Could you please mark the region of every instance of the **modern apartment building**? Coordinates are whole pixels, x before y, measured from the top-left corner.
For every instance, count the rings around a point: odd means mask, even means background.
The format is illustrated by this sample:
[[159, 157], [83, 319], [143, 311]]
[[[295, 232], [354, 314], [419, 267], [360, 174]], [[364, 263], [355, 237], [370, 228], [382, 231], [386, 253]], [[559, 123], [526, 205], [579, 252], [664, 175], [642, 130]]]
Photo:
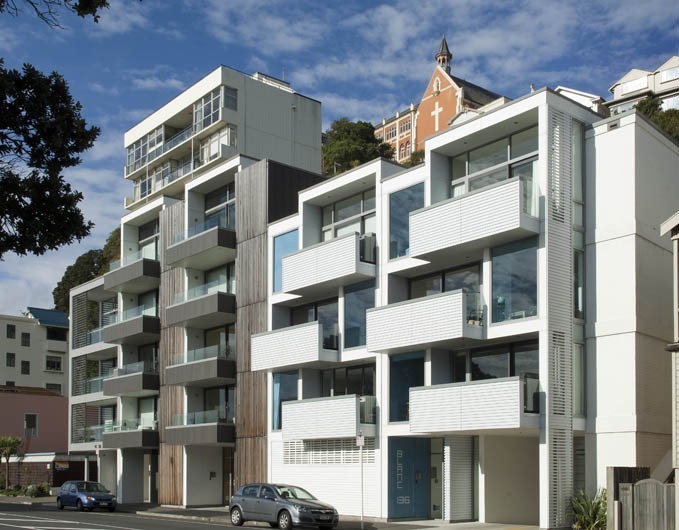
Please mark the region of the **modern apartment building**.
[[635, 110], [605, 119], [588, 108], [546, 88], [454, 124], [425, 142], [425, 164], [406, 170], [391, 161], [375, 160], [300, 192], [298, 213], [268, 225], [268, 331], [252, 336], [251, 369], [267, 373], [267, 477], [272, 481], [296, 482], [335, 506], [341, 514], [388, 518], [438, 518], [446, 520], [534, 524], [546, 529], [568, 527], [568, 502], [575, 489], [606, 487], [606, 466], [661, 466], [671, 447], [669, 360], [664, 350], [672, 336], [671, 295], [666, 282], [672, 268], [671, 243], [660, 236], [659, 224], [677, 209], [679, 147]]
[[250, 371], [249, 334], [266, 330], [267, 224], [296, 213], [298, 191], [320, 181], [320, 103], [294, 92], [287, 83], [262, 74], [246, 75], [221, 66], [125, 133], [127, 160], [124, 176], [134, 184], [134, 196], [125, 200], [128, 212], [121, 220], [121, 260], [111, 266], [110, 272], [71, 291], [72, 339], [72, 378], [70, 398], [70, 448], [97, 463], [99, 479], [118, 494], [120, 502], [157, 501], [166, 505], [211, 505], [227, 503], [234, 484], [266, 478], [265, 374]]
[[631, 109], [642, 99], [653, 96], [658, 97], [662, 102], [663, 110], [679, 109], [679, 55], [674, 55], [653, 72], [639, 69], [633, 69], [611, 86], [609, 90], [613, 95], [613, 99], [605, 103], [612, 115]]
[[66, 395], [68, 380], [68, 357], [67, 339], [69, 324], [67, 315], [61, 311], [29, 307], [22, 316], [0, 315], [0, 385], [43, 388], [61, 395]]

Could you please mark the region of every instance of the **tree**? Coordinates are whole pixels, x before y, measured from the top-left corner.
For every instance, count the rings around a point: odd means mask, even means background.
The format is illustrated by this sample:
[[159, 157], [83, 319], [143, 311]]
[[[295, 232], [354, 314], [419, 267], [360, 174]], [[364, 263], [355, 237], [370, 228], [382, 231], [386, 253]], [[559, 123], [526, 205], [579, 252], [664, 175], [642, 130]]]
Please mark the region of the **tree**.
[[59, 27], [58, 11], [63, 9], [70, 11], [83, 18], [91, 16], [96, 23], [99, 19], [99, 13], [101, 10], [109, 7], [109, 2], [106, 0], [41, 0], [0, 0], [0, 13], [6, 13], [16, 17], [22, 10], [20, 5], [24, 6], [34, 13], [40, 19], [51, 27]]
[[424, 161], [424, 150], [416, 150], [411, 152], [411, 154], [409, 158], [403, 165], [407, 167], [413, 167], [420, 164]]
[[29, 64], [24, 65], [22, 71], [4, 68], [4, 62], [0, 58], [0, 190], [0, 260], [7, 251], [22, 255], [29, 253], [40, 255], [50, 250], [83, 238], [89, 234], [93, 224], [85, 219], [77, 204], [84, 198], [63, 179], [62, 170], [80, 163], [79, 154], [90, 148], [99, 134], [99, 128], [88, 126], [80, 114], [81, 105], [71, 97], [67, 83], [56, 71], [46, 76]]
[[323, 175], [330, 175], [342, 172], [379, 157], [391, 158], [394, 152], [390, 145], [377, 139], [374, 134], [374, 128], [370, 123], [362, 121], [353, 122], [346, 118], [342, 118], [333, 122], [330, 128], [325, 132], [326, 140], [322, 147], [323, 167]]
[[67, 267], [61, 279], [57, 284], [53, 291], [53, 299], [55, 308], [69, 314], [69, 293], [72, 288], [76, 286], [91, 280], [107, 272], [111, 261], [119, 259], [120, 251], [120, 229], [118, 226], [108, 237], [103, 249], [96, 249], [88, 251], [80, 255], [73, 264]]
[[22, 441], [20, 437], [6, 436], [0, 436], [0, 459], [5, 458], [5, 489], [9, 488], [9, 460], [11, 456], [17, 453], [18, 448]]
[[679, 143], [679, 109], [674, 109], [662, 110], [662, 101], [655, 97], [651, 97], [641, 100], [636, 106], [637, 110], [646, 116], [658, 126], [662, 130], [670, 136], [675, 142]]

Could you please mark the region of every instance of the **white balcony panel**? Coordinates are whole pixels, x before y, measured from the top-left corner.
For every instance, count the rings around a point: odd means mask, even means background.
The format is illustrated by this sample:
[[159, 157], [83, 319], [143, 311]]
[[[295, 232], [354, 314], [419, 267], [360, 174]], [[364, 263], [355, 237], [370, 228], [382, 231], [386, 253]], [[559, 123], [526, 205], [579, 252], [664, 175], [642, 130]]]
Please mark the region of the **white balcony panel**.
[[393, 353], [421, 348], [436, 347], [462, 347], [483, 339], [483, 326], [472, 322], [468, 317], [466, 295], [461, 291], [453, 291], [367, 310], [367, 351]]
[[375, 265], [360, 260], [360, 234], [354, 233], [308, 247], [282, 258], [282, 292], [306, 296], [316, 296], [325, 294], [337, 289], [341, 285], [346, 285], [375, 277]]
[[253, 371], [320, 365], [330, 362], [338, 362], [338, 350], [329, 350], [322, 348], [322, 328], [318, 322], [311, 322], [268, 332], [253, 335], [251, 342], [251, 365]]
[[523, 393], [522, 380], [518, 377], [510, 378], [410, 388], [409, 420], [411, 433], [450, 433], [492, 431], [500, 429], [518, 429], [536, 424], [537, 415], [533, 414], [524, 419], [522, 397]]
[[517, 178], [508, 180], [485, 189], [454, 198], [411, 213], [410, 218], [410, 256], [443, 264], [451, 255], [464, 253], [469, 254], [484, 248], [497, 245], [539, 233], [539, 218], [524, 213], [522, 193], [523, 183]]
[[374, 436], [375, 430], [375, 425], [363, 425], [359, 423], [360, 397], [353, 395], [330, 397], [284, 402], [282, 406], [282, 435], [284, 440], [303, 440], [353, 438], [361, 431], [364, 436]]

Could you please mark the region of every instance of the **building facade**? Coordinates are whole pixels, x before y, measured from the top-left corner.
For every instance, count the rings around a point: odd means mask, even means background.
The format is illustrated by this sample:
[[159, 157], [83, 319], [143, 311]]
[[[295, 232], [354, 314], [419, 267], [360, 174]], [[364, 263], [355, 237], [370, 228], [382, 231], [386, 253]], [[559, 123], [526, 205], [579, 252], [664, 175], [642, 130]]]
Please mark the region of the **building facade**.
[[650, 97], [656, 97], [661, 100], [663, 110], [674, 109], [679, 109], [679, 56], [675, 55], [669, 59], [653, 72], [639, 69], [633, 69], [611, 86], [609, 90], [613, 95], [612, 100], [605, 102], [612, 115], [631, 109], [641, 100]]
[[66, 395], [68, 380], [68, 358], [67, 339], [69, 324], [67, 315], [60, 311], [28, 307], [23, 316], [0, 315], [0, 384], [7, 386], [36, 387], [46, 389], [61, 395]]
[[608, 119], [546, 88], [464, 120], [425, 140], [425, 164], [408, 170], [383, 159], [374, 161], [300, 192], [298, 214], [269, 225], [268, 331], [252, 337], [252, 369], [267, 373], [268, 480], [295, 481], [346, 514], [385, 518], [427, 518], [540, 525], [541, 529], [569, 527], [568, 502], [575, 489], [584, 488], [591, 494], [606, 483], [606, 465], [662, 467], [671, 447], [669, 362], [663, 348], [672, 334], [670, 292], [662, 286], [672, 267], [670, 242], [660, 237], [658, 226], [676, 207], [679, 192], [675, 185], [679, 148], [643, 117], [633, 111]]
[[412, 103], [409, 107], [389, 118], [383, 119], [380, 124], [375, 125], [375, 134], [377, 138], [391, 145], [394, 151], [393, 159], [400, 163], [408, 161], [412, 152], [424, 149], [424, 142], [427, 137], [444, 130], [455, 116], [463, 112], [478, 109], [503, 97], [451, 74], [452, 54], [449, 49], [446, 39], [443, 37], [438, 51], [435, 56], [436, 66], [420, 101], [417, 105]]
[[126, 177], [134, 183], [134, 196], [125, 200], [128, 212], [121, 220], [121, 258], [104, 276], [71, 290], [72, 335], [72, 376], [70, 406], [70, 448], [97, 461], [100, 480], [117, 493], [121, 502], [155, 501], [171, 505], [217, 505], [227, 503], [234, 484], [263, 479], [266, 474], [265, 374], [250, 371], [249, 334], [266, 330], [266, 295], [262, 282], [267, 262], [265, 245], [267, 224], [297, 212], [297, 191], [320, 180], [320, 103], [294, 92], [288, 84], [259, 73], [249, 76], [221, 66], [128, 131], [124, 137], [127, 151]]

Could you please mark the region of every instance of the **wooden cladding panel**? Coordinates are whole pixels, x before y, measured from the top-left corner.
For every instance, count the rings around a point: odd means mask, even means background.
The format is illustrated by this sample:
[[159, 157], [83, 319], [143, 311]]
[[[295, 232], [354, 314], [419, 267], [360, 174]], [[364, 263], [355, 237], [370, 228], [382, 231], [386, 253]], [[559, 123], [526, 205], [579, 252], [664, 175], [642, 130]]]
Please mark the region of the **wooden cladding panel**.
[[259, 303], [237, 308], [236, 333], [236, 366], [237, 372], [246, 372], [251, 370], [251, 338], [252, 334], [259, 333], [266, 331], [267, 318], [266, 313], [266, 302], [259, 302]]
[[265, 233], [243, 241], [239, 241], [237, 245], [236, 274], [236, 295], [239, 308], [258, 302], [265, 302], [268, 290], [267, 259], [267, 235]]
[[183, 446], [172, 446], [161, 443], [159, 450], [159, 469], [158, 492], [158, 502], [162, 505], [183, 505]]
[[235, 473], [234, 487], [236, 489], [245, 484], [253, 482], [260, 482], [266, 480], [266, 437], [262, 436], [260, 437], [238, 437], [236, 444]]
[[165, 251], [174, 241], [176, 235], [183, 232], [185, 223], [184, 216], [184, 201], [180, 201], [167, 207], [159, 213], [159, 224], [160, 228], [159, 241], [159, 250], [161, 266], [161, 272], [169, 268], [166, 264], [165, 255]]
[[253, 237], [266, 233], [267, 229], [267, 179], [269, 160], [263, 160], [244, 169], [237, 173], [235, 180], [237, 200], [236, 217], [236, 233], [239, 244]]
[[236, 431], [238, 437], [266, 436], [266, 373], [262, 372], [242, 372], [237, 374], [236, 385], [238, 412], [236, 418]]

